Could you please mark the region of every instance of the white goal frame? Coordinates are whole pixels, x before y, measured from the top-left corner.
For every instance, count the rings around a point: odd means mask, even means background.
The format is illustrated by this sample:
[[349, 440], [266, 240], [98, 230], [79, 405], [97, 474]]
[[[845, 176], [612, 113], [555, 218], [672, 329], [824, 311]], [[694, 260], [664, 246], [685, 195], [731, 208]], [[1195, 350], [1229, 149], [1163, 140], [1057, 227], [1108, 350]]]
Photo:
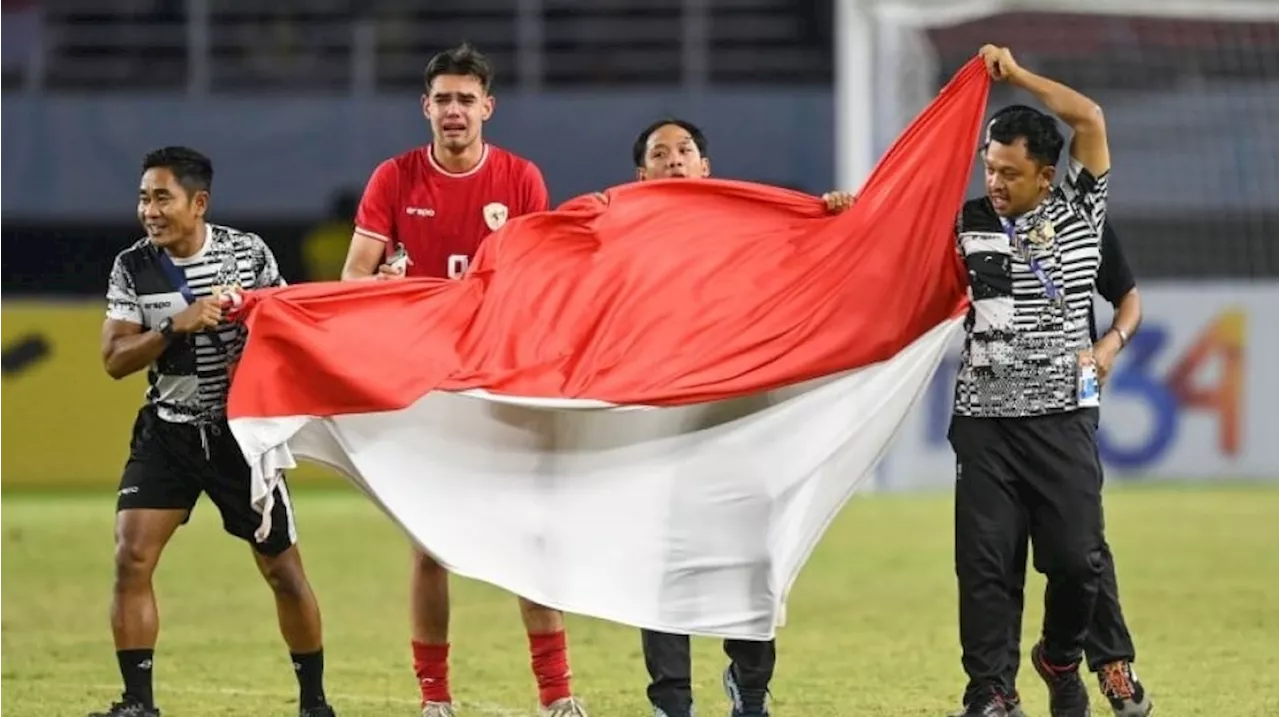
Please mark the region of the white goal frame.
[[[919, 30], [962, 23], [1007, 12], [1030, 12], [1113, 15], [1251, 21], [1276, 21], [1280, 14], [1276, 0], [834, 0], [835, 67], [834, 106], [836, 188], [853, 191], [861, 186], [876, 162], [879, 147], [897, 134], [935, 92], [936, 62]], [[903, 62], [910, 55], [912, 63]]]

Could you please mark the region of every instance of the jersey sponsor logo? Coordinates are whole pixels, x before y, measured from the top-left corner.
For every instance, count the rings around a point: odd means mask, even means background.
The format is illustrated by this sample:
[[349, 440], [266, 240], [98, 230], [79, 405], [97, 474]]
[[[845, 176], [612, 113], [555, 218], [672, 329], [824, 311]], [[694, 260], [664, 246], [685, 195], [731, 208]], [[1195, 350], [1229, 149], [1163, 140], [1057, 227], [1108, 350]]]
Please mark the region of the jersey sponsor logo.
[[171, 317], [181, 312], [188, 304], [179, 292], [163, 292], [165, 293], [145, 294], [138, 297], [144, 326], [156, 326], [160, 320], [166, 317]]
[[507, 206], [501, 203], [494, 202], [484, 206], [482, 211], [485, 222], [491, 231], [496, 231], [502, 227], [507, 220], [509, 212]]
[[433, 208], [421, 207], [408, 206], [405, 211], [407, 215], [411, 216], [426, 217], [435, 217], [435, 212]]

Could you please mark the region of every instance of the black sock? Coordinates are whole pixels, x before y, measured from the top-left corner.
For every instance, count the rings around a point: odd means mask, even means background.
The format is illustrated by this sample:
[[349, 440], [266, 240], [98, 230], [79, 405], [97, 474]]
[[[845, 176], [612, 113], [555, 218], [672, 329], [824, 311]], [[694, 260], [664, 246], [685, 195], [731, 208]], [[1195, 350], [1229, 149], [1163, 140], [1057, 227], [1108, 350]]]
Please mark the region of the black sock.
[[300, 707], [318, 707], [326, 702], [323, 689], [323, 672], [324, 666], [323, 649], [310, 653], [290, 653], [300, 689]]
[[131, 699], [141, 703], [148, 708], [154, 707], [153, 700], [152, 675], [153, 671], [153, 649], [117, 650], [117, 656], [120, 670], [124, 684], [124, 695], [126, 699]]

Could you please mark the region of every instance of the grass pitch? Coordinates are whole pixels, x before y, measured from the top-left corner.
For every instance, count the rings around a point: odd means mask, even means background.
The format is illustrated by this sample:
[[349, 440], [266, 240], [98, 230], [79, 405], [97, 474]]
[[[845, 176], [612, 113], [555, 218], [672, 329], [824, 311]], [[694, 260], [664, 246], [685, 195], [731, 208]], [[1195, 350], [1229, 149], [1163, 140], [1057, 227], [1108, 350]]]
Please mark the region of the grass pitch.
[[[1157, 702], [1157, 714], [1171, 717], [1275, 715], [1280, 708], [1277, 651], [1278, 493], [1274, 486], [1172, 487], [1109, 488], [1107, 499], [1109, 537], [1118, 561], [1123, 602], [1139, 649], [1139, 670]], [[779, 666], [773, 687], [777, 717], [939, 716], [954, 707], [964, 680], [958, 662], [955, 586], [951, 563], [951, 500], [944, 495], [857, 497], [844, 511], [807, 565], [790, 599], [788, 625], [779, 633]], [[112, 493], [67, 495], [7, 494], [3, 500], [3, 712], [6, 717], [81, 715], [110, 701], [120, 689], [107, 620], [112, 554]], [[215, 507], [203, 500], [189, 525], [179, 530], [156, 576], [162, 623], [156, 670], [157, 701], [167, 717], [293, 715], [296, 688], [267, 588], [256, 574], [246, 545], [222, 533]], [[328, 693], [341, 716], [415, 716], [416, 688], [409, 665], [407, 590], [409, 551], [397, 528], [361, 497], [349, 491], [300, 491], [296, 498], [303, 554], [325, 616]], [[454, 579], [452, 682], [464, 716], [511, 717], [534, 714], [534, 689], [515, 599], [483, 584]], [[648, 716], [638, 634], [633, 629], [583, 618], [570, 618], [570, 647], [576, 687], [596, 717]], [[728, 713], [717, 679], [725, 663], [716, 641], [697, 639], [694, 662], [697, 700], [703, 716]], [[1020, 686], [1031, 717], [1048, 714], [1044, 691], [1025, 663]], [[1034, 602], [1027, 609], [1024, 651], [1033, 643], [1041, 607]], [[1027, 594], [1038, 597], [1044, 582], [1034, 575]], [[1110, 714], [1099, 698], [1094, 714]]]

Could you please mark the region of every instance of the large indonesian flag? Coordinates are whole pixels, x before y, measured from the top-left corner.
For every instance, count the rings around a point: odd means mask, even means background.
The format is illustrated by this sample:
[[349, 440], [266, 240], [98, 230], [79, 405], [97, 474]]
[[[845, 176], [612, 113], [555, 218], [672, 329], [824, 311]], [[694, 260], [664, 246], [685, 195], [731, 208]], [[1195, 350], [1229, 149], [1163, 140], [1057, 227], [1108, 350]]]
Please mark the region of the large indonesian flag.
[[414, 280], [368, 284], [319, 283], [251, 293], [243, 313], [251, 334], [229, 397], [231, 426], [254, 472], [253, 500], [260, 511], [269, 506], [277, 473], [302, 457], [337, 468], [448, 568], [562, 610], [673, 632], [754, 639], [772, 638], [786, 593], [828, 523], [866, 477], [935, 370], [966, 306], [966, 285], [952, 237], [984, 111], [989, 81], [977, 61], [965, 67], [887, 152], [849, 212], [831, 218], [813, 196], [740, 182], [676, 180], [630, 184], [573, 200], [559, 210], [517, 218], [489, 239], [471, 271], [458, 281]]

